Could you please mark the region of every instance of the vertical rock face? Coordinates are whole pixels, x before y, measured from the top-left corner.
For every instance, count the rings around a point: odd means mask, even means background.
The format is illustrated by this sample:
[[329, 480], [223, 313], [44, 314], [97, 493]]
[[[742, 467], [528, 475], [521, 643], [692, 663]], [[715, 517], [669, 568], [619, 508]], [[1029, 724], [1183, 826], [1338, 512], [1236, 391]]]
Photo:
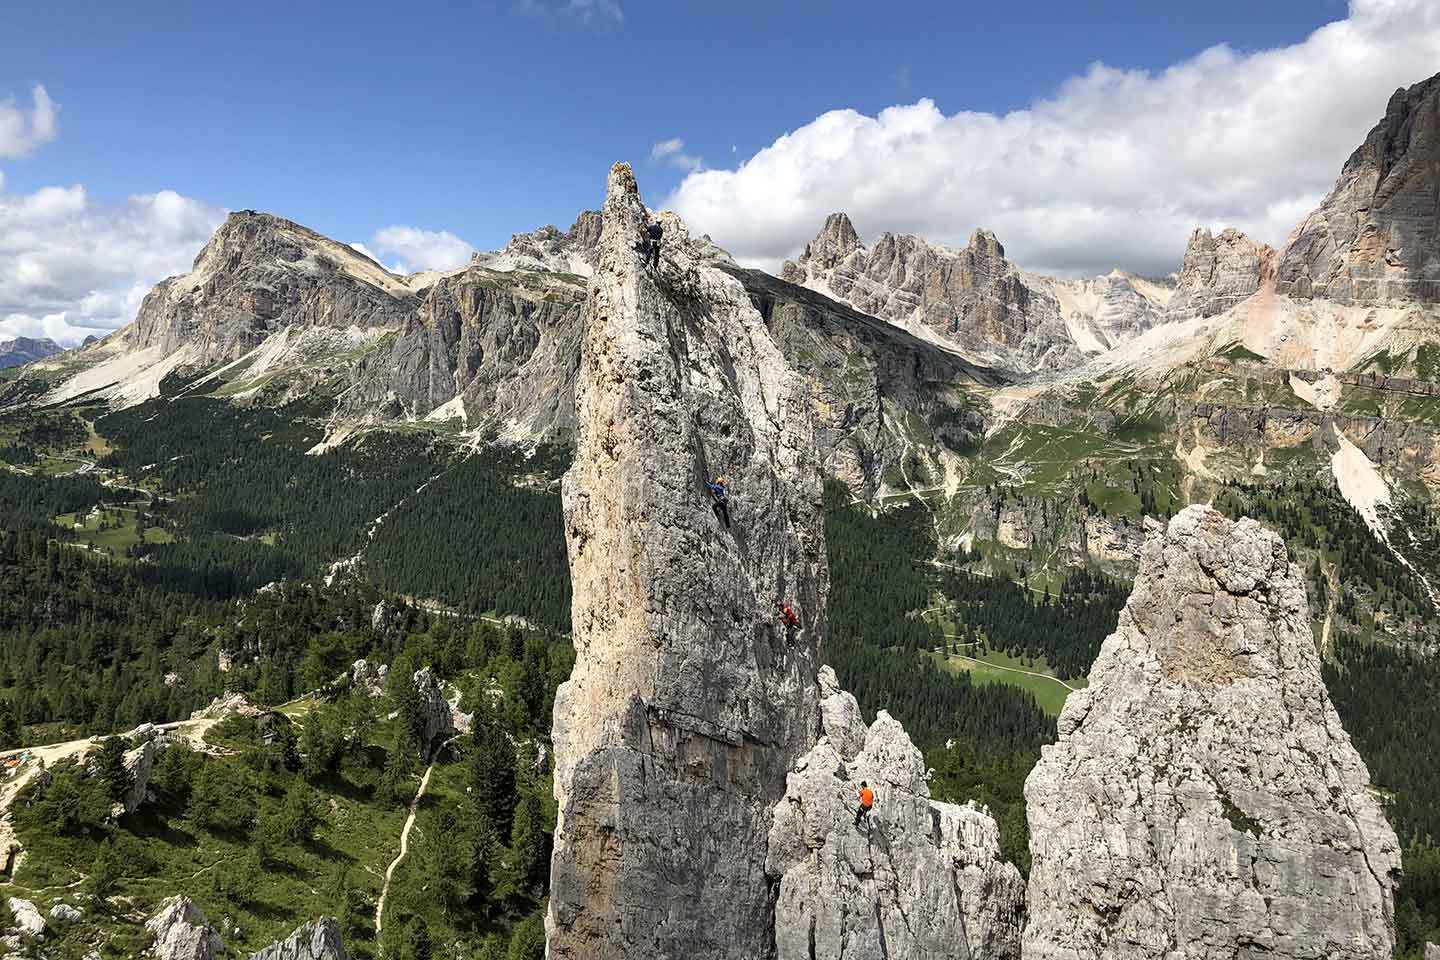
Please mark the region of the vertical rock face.
[[984, 439], [987, 407], [973, 388], [1006, 382], [996, 371], [969, 363], [953, 352], [808, 289], [756, 271], [732, 269], [761, 313], [772, 336], [792, 366], [809, 380], [815, 436], [826, 472], [849, 484], [865, 497], [877, 490], [884, 470], [905, 454], [914, 435], [907, 426], [921, 421], [938, 441], [953, 449], [970, 449]]
[[1167, 320], [1210, 317], [1221, 313], [1255, 293], [1260, 287], [1263, 272], [1271, 271], [1275, 250], [1265, 245], [1257, 244], [1237, 229], [1227, 228], [1216, 237], [1206, 228], [1198, 227], [1193, 230], [1188, 242], [1176, 289], [1164, 314]]
[[[1019, 959], [1025, 886], [1016, 867], [1001, 860], [996, 822], [981, 808], [931, 801], [922, 757], [898, 723], [882, 710], [867, 732], [853, 696], [837, 688], [828, 666], [821, 675], [824, 738], [799, 762], [789, 778], [785, 796], [776, 807], [770, 832], [768, 869], [779, 885], [775, 922], [776, 960], [836, 957]], [[855, 825], [856, 795], [862, 780], [876, 792], [876, 804], [867, 821]]]
[[[804, 382], [785, 362], [739, 281], [704, 262], [704, 243], [689, 241], [681, 222], [667, 215], [661, 271], [643, 269], [639, 247], [647, 217], [630, 167], [618, 163], [610, 173], [598, 262], [587, 299], [577, 401], [579, 444], [563, 492], [572, 582], [576, 667], [557, 695], [554, 719], [555, 788], [560, 810], [552, 865], [547, 954], [552, 958], [758, 958], [770, 954], [772, 909], [765, 864], [770, 812], [783, 793], [789, 766], [813, 745], [818, 724], [818, 670], [827, 588], [819, 469]], [[712, 510], [704, 479], [724, 475], [730, 489], [732, 525], [727, 529]], [[805, 626], [791, 642], [776, 620], [781, 599], [794, 606]]]
[[1210, 508], [1195, 506], [1174, 517], [1167, 530], [1152, 524], [1131, 598], [1092, 668], [1089, 687], [1070, 696], [1059, 721], [1060, 741], [1048, 747], [1025, 785], [1033, 864], [1029, 884], [1030, 919], [1024, 936], [1025, 958], [1228, 958], [1248, 956], [1334, 960], [1389, 957], [1393, 944], [1393, 894], [1400, 871], [1399, 844], [1370, 788], [1368, 775], [1324, 690], [1300, 572], [1288, 559], [1283, 541], [1253, 521], [1230, 522]]
[[346, 392], [341, 407], [346, 416], [361, 418], [377, 410], [385, 419], [439, 417], [462, 420], [467, 427], [490, 426], [502, 439], [525, 439], [567, 432], [573, 425], [573, 378], [577, 360], [579, 316], [585, 290], [579, 278], [554, 274], [506, 273], [474, 266], [440, 278], [422, 291], [416, 309], [386, 344], [357, 362], [356, 385]]
[[1440, 300], [1440, 74], [1391, 96], [1385, 115], [1344, 166], [1334, 189], [1318, 208], [1295, 229], [1279, 262], [1277, 289], [1292, 296], [1354, 302]]
[[424, 721], [421, 748], [422, 759], [428, 759], [439, 745], [455, 733], [451, 709], [430, 667], [415, 671], [412, 677], [418, 696], [421, 713]]

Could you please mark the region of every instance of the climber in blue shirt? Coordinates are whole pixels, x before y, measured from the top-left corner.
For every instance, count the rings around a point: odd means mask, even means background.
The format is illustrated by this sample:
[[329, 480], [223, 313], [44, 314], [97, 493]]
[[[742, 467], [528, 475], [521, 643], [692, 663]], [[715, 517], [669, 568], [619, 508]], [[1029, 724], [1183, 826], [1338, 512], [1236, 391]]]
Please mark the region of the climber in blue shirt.
[[728, 530], [730, 523], [728, 492], [723, 477], [718, 477], [714, 480], [705, 482], [714, 500], [714, 510]]

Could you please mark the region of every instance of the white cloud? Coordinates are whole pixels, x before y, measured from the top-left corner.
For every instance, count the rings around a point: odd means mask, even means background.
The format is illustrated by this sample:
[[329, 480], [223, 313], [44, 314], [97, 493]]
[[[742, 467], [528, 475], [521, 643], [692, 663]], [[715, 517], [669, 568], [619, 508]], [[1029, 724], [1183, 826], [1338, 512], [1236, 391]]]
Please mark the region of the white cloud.
[[697, 171], [703, 168], [702, 158], [684, 152], [685, 142], [680, 138], [671, 138], [654, 143], [651, 149], [650, 155], [651, 161], [668, 163], [689, 171]]
[[517, 10], [524, 15], [575, 23], [585, 26], [618, 26], [624, 23], [624, 14], [619, 0], [519, 0]]
[[31, 90], [32, 105], [29, 114], [12, 96], [0, 101], [0, 157], [21, 157], [37, 147], [54, 139], [58, 130], [57, 118], [58, 106], [50, 98], [45, 88], [37, 83]]
[[135, 196], [120, 204], [94, 204], [83, 185], [47, 186], [28, 194], [9, 194], [0, 189], [0, 335], [47, 336], [69, 346], [91, 334], [102, 335], [131, 321], [142, 298], [158, 280], [187, 270], [197, 253], [226, 214], [221, 209], [168, 190]]
[[[392, 225], [377, 231], [372, 238], [371, 247], [376, 251], [396, 258], [400, 261], [388, 269], [404, 274], [424, 270], [446, 270], [458, 268], [468, 263], [475, 251], [472, 246], [448, 231], [430, 231], [408, 226]], [[379, 263], [381, 259], [362, 245], [351, 244]]]
[[1235, 225], [1276, 245], [1332, 185], [1344, 161], [1382, 114], [1392, 91], [1417, 82], [1440, 70], [1440, 5], [1431, 0], [1352, 0], [1348, 18], [1322, 27], [1298, 44], [1249, 54], [1220, 45], [1158, 73], [1097, 65], [1062, 84], [1051, 98], [1005, 115], [962, 111], [946, 116], [928, 98], [866, 116], [851, 110], [833, 110], [775, 141], [732, 170], [698, 170], [688, 175], [666, 203], [747, 263], [771, 267], [802, 249], [830, 211], [846, 210], [867, 239], [884, 230], [918, 233], [943, 242], [962, 243], [976, 225], [993, 228], [1015, 260], [1028, 267], [1065, 272], [1100, 272], [1117, 265], [1149, 274], [1176, 270], [1190, 227]]

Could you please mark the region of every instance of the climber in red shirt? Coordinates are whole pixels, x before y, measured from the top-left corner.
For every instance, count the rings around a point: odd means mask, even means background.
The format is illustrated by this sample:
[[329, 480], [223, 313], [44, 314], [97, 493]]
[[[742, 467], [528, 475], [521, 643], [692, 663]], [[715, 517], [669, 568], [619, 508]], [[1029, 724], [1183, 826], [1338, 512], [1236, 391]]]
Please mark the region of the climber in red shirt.
[[863, 820], [868, 816], [874, 803], [874, 794], [866, 782], [862, 780], [858, 794], [859, 804], [854, 824], [858, 828]]
[[780, 617], [785, 626], [786, 632], [787, 642], [793, 642], [797, 631], [800, 627], [800, 620], [792, 608], [787, 604], [782, 602], [780, 605]]

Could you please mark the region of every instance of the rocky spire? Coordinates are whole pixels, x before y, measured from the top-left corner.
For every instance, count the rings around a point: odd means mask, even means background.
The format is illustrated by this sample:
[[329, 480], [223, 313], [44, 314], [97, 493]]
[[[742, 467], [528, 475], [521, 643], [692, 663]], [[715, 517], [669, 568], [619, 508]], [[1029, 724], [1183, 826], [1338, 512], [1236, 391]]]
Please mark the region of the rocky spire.
[[859, 236], [848, 216], [843, 211], [829, 214], [818, 236], [807, 245], [803, 258], [811, 269], [822, 271], [832, 269], [862, 247]]
[[1440, 273], [1435, 265], [1440, 257], [1440, 78], [1439, 74], [1423, 82], [1393, 93], [1384, 116], [1344, 166], [1335, 187], [1319, 207], [1296, 228], [1280, 258], [1277, 290], [1298, 297], [1321, 297], [1341, 301], [1362, 302], [1440, 299]]
[[1267, 245], [1258, 244], [1236, 228], [1226, 228], [1217, 237], [1206, 227], [1196, 227], [1190, 235], [1174, 294], [1165, 311], [1165, 320], [1215, 316], [1253, 295], [1260, 287], [1263, 276], [1272, 273], [1275, 251]]
[[1089, 687], [1071, 694], [1059, 720], [1059, 743], [1047, 747], [1025, 786], [1033, 862], [1028, 891], [1030, 917], [1024, 938], [1026, 960], [1248, 956], [1349, 960], [1389, 958], [1393, 944], [1393, 895], [1401, 867], [1398, 843], [1323, 686], [1301, 575], [1279, 537], [1249, 519], [1234, 524], [1209, 507], [1193, 506], [1162, 528], [1152, 521], [1132, 595], [1091, 671]]
[[[813, 957], [972, 958], [1018, 960], [1025, 908], [1023, 882], [1016, 867], [1001, 860], [997, 825], [984, 808], [931, 801], [923, 758], [900, 724], [882, 710], [867, 731], [853, 696], [840, 689], [828, 667], [821, 671], [823, 737], [790, 774], [785, 797], [776, 807], [769, 839], [769, 871], [778, 884], [775, 928], [776, 960], [808, 960]], [[855, 826], [854, 798], [861, 781], [873, 788], [878, 799], [867, 823]]]
[[[818, 724], [816, 673], [820, 662], [827, 590], [820, 477], [804, 383], [783, 359], [738, 280], [702, 262], [679, 219], [664, 213], [664, 254], [659, 271], [644, 269], [639, 249], [648, 217], [629, 165], [617, 164], [610, 172], [598, 263], [584, 311], [584, 339], [577, 391], [578, 446], [562, 489], [572, 578], [575, 669], [557, 695], [553, 730], [556, 753], [555, 791], [560, 810], [551, 875], [549, 958], [725, 958], [768, 955], [772, 922], [771, 893], [765, 867], [771, 810], [784, 792], [787, 770], [813, 745]], [[704, 480], [719, 476], [729, 484], [732, 523], [727, 529], [711, 506]], [[790, 641], [776, 618], [782, 599], [797, 610], [804, 628]]]

